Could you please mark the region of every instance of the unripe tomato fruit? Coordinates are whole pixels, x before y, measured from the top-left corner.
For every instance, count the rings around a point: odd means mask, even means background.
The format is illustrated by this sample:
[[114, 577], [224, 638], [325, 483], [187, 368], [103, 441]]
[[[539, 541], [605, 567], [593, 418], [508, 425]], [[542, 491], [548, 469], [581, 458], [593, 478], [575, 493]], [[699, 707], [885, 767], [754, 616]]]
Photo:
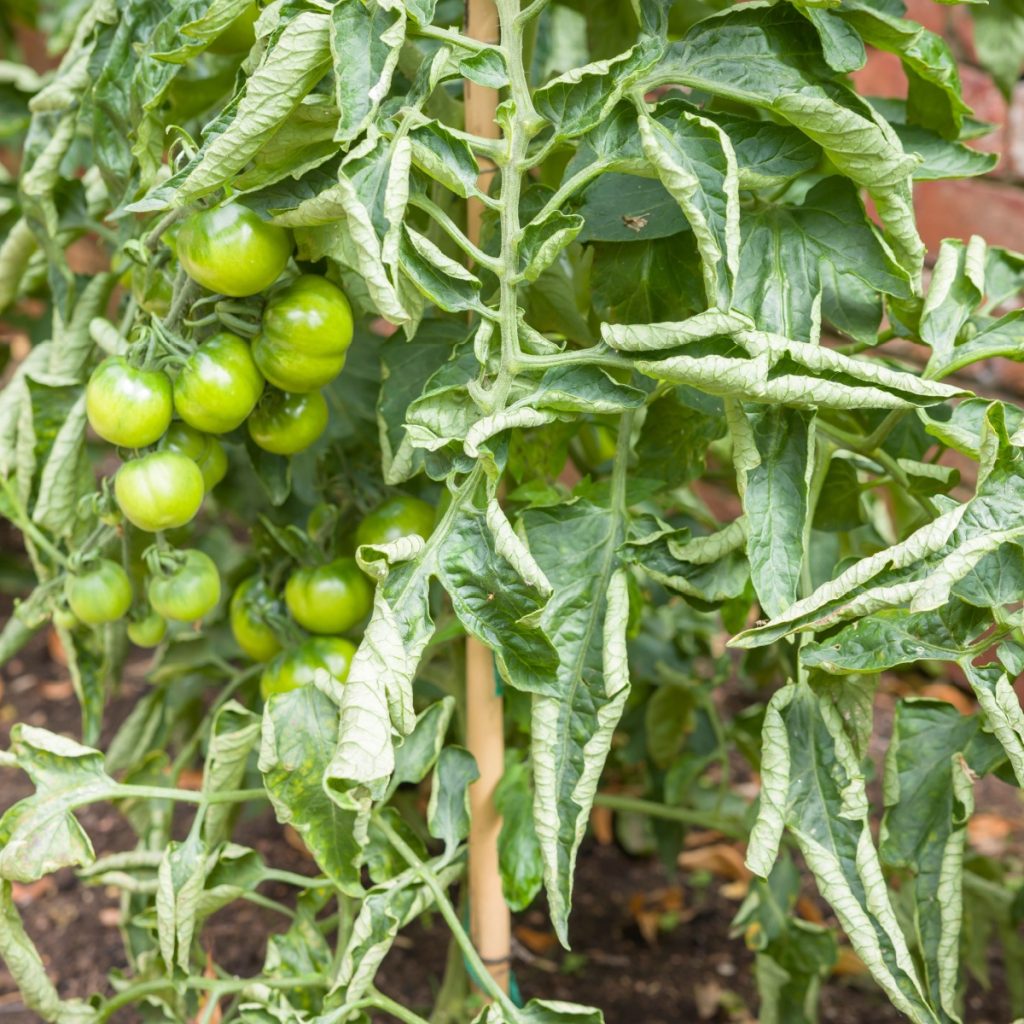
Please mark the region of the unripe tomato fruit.
[[70, 608], [79, 621], [92, 625], [102, 624], [119, 620], [128, 612], [132, 601], [132, 588], [128, 575], [121, 565], [109, 559], [101, 559], [81, 572], [69, 575], [65, 583], [65, 597]]
[[599, 423], [584, 423], [581, 427], [578, 435], [585, 459], [588, 468], [594, 469], [614, 459], [617, 451], [617, 433], [607, 425]]
[[52, 613], [52, 621], [54, 626], [61, 629], [71, 630], [79, 625], [79, 620], [75, 614], [67, 607], [62, 606], [54, 609]]
[[127, 629], [127, 634], [130, 641], [137, 646], [147, 648], [156, 647], [165, 637], [167, 630], [167, 622], [157, 611], [151, 611], [143, 618], [129, 622]]
[[152, 608], [166, 619], [185, 622], [196, 622], [215, 608], [220, 599], [221, 587], [219, 572], [212, 558], [200, 550], [189, 549], [182, 552], [183, 561], [168, 574], [151, 578], [146, 592]]
[[251, 48], [255, 41], [254, 25], [259, 15], [259, 9], [253, 4], [244, 9], [219, 35], [214, 38], [207, 48], [211, 52], [223, 55], [229, 55], [247, 51]]
[[206, 492], [208, 492], [220, 482], [226, 474], [228, 466], [227, 456], [223, 447], [216, 437], [204, 433], [185, 423], [177, 421], [171, 424], [159, 445], [160, 449], [180, 453], [191, 459], [199, 468], [202, 475]]
[[285, 601], [292, 616], [298, 624], [312, 633], [323, 634], [335, 634], [347, 631], [367, 616], [372, 608], [373, 590], [353, 558], [341, 557], [321, 567], [300, 569], [292, 574], [285, 587]]
[[196, 463], [185, 455], [171, 451], [157, 451], [126, 463], [117, 472], [114, 486], [115, 496], [119, 506], [127, 519], [142, 530], [153, 532], [182, 526], [193, 518], [200, 508], [205, 491], [202, 473]]
[[173, 411], [171, 382], [165, 373], [158, 370], [150, 371], [133, 368], [123, 356], [110, 356], [102, 361], [91, 375], [86, 388], [86, 412], [89, 423], [98, 435], [112, 444], [127, 448], [139, 448], [151, 444], [161, 437], [169, 425]]
[[264, 388], [264, 381], [254, 362], [250, 348], [245, 340], [227, 332], [221, 332], [210, 338], [190, 355], [175, 381], [173, 391], [175, 410], [185, 422], [199, 430], [214, 434], [227, 433], [242, 424], [254, 407]]
[[284, 270], [292, 249], [291, 235], [283, 228], [266, 222], [254, 211], [237, 203], [229, 203], [216, 208], [197, 212], [183, 222], [177, 238], [178, 257], [189, 277], [208, 290], [234, 297], [243, 297], [253, 295], [269, 287]]
[[250, 435], [255, 444], [267, 451], [283, 455], [295, 454], [309, 447], [323, 434], [328, 422], [328, 407], [322, 392], [316, 391], [305, 394], [281, 392], [275, 388], [267, 391], [248, 419], [247, 426]]
[[276, 611], [283, 616], [284, 608], [277, 597], [259, 575], [253, 575], [242, 581], [236, 589], [230, 601], [229, 612], [231, 631], [239, 647], [250, 657], [258, 661], [268, 661], [281, 651], [281, 644], [277, 634], [266, 619], [266, 612]]
[[312, 683], [318, 670], [326, 670], [337, 682], [346, 682], [356, 648], [350, 641], [339, 637], [314, 637], [275, 658], [262, 673], [260, 684], [261, 694], [265, 700], [275, 694], [287, 692]]
[[319, 389], [335, 378], [342, 369], [353, 334], [353, 323], [350, 305], [343, 292], [323, 277], [312, 275], [302, 275], [270, 298], [264, 310], [260, 335], [253, 342], [253, 353], [258, 367], [269, 382], [284, 391], [305, 393]]
[[423, 500], [405, 495], [396, 495], [387, 499], [365, 517], [356, 530], [356, 545], [371, 544], [383, 544], [415, 534], [426, 540], [434, 529], [436, 516], [435, 509]]

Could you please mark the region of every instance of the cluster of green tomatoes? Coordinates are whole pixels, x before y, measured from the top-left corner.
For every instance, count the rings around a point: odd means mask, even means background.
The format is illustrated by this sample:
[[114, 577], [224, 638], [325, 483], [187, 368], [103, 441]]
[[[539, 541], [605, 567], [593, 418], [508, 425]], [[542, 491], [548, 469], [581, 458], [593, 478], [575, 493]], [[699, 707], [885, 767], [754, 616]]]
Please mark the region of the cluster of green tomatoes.
[[[260, 685], [263, 698], [310, 683], [318, 669], [326, 669], [337, 681], [345, 682], [356, 647], [350, 637], [366, 619], [372, 609], [373, 587], [352, 556], [339, 556], [320, 566], [296, 568], [287, 578], [281, 593], [258, 573], [240, 582], [231, 599], [229, 612], [231, 631], [239, 647], [252, 659], [268, 663], [261, 676]], [[396, 495], [388, 499], [363, 518], [355, 532], [354, 545], [388, 543], [414, 534], [427, 539], [435, 524], [436, 512], [430, 504], [412, 496]], [[290, 647], [283, 643], [295, 624], [311, 636]]]
[[[244, 427], [254, 445], [278, 455], [293, 455], [311, 446], [326, 430], [329, 409], [322, 391], [342, 370], [353, 334], [352, 312], [343, 291], [321, 276], [303, 274], [278, 284], [293, 251], [290, 234], [242, 205], [231, 203], [191, 215], [176, 232], [174, 248], [182, 268], [195, 283], [218, 295], [240, 300], [269, 290], [253, 341], [221, 328], [176, 360], [173, 377], [166, 361], [154, 361], [151, 347], [139, 343], [104, 359], [93, 372], [86, 387], [86, 415], [95, 433], [128, 455], [112, 481], [114, 498], [122, 516], [140, 530], [159, 535], [145, 554], [147, 611], [128, 624], [129, 639], [142, 646], [156, 646], [166, 634], [167, 620], [196, 623], [219, 605], [221, 578], [214, 560], [198, 549], [173, 550], [161, 535], [192, 521], [206, 496], [226, 475], [228, 461], [219, 437]], [[230, 622], [240, 648], [255, 659], [271, 661], [262, 679], [265, 694], [307, 683], [318, 666], [344, 680], [355, 647], [345, 636], [367, 617], [372, 607], [372, 586], [351, 556], [314, 568], [298, 568], [286, 582], [282, 601], [259, 576], [246, 580], [231, 597]], [[80, 622], [95, 625], [124, 619], [134, 603], [130, 577], [121, 563], [88, 555], [76, 562], [64, 585], [68, 608]], [[434, 508], [418, 499], [397, 495], [365, 518], [357, 530], [358, 543], [382, 543], [413, 532], [427, 537], [434, 524]], [[290, 621], [314, 636], [283, 652], [281, 635], [296, 635]]]

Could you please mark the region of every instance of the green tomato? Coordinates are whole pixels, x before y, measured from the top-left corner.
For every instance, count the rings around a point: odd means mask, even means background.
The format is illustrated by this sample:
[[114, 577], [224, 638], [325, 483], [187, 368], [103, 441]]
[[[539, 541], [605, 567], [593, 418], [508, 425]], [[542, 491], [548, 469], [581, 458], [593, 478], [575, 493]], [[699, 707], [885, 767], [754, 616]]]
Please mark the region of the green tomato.
[[216, 434], [226, 433], [240, 426], [252, 411], [263, 390], [264, 381], [254, 362], [249, 345], [241, 337], [222, 331], [206, 341], [187, 360], [173, 384], [174, 409], [185, 422], [199, 430]]
[[167, 630], [167, 622], [159, 613], [151, 610], [144, 618], [131, 621], [127, 627], [127, 634], [130, 641], [137, 646], [148, 648], [156, 647], [165, 637]]
[[292, 616], [298, 624], [312, 633], [323, 634], [335, 634], [347, 631], [366, 617], [372, 608], [373, 590], [353, 558], [342, 557], [320, 567], [299, 569], [288, 579], [285, 590], [285, 601]]
[[345, 294], [326, 279], [315, 275], [302, 275], [271, 297], [263, 313], [261, 332], [252, 345], [256, 362], [266, 379], [283, 391], [304, 393], [319, 389], [335, 378], [342, 369], [353, 335], [352, 312]]
[[194, 518], [201, 505], [205, 491], [202, 473], [196, 463], [185, 455], [171, 451], [157, 451], [126, 463], [119, 469], [115, 478], [114, 491], [119, 507], [127, 519], [140, 529], [150, 532], [171, 529], [185, 524]]
[[259, 15], [259, 8], [254, 4], [245, 8], [219, 35], [214, 38], [207, 48], [211, 52], [223, 55], [230, 55], [248, 51], [255, 42], [255, 36], [254, 25]]
[[283, 606], [278, 598], [259, 575], [254, 575], [241, 582], [232, 596], [229, 609], [231, 631], [239, 647], [250, 657], [258, 661], [268, 661], [281, 651], [281, 644], [277, 634], [267, 620], [268, 613], [284, 614]]
[[221, 591], [220, 577], [216, 564], [210, 556], [197, 549], [188, 549], [180, 553], [184, 558], [169, 574], [151, 577], [146, 592], [152, 608], [160, 615], [167, 619], [185, 622], [196, 622], [215, 608], [220, 599]]
[[287, 692], [312, 683], [318, 670], [325, 670], [338, 682], [346, 682], [356, 649], [355, 645], [342, 637], [315, 637], [280, 655], [269, 664], [262, 674], [260, 682], [261, 694], [265, 700], [275, 694]]
[[283, 271], [291, 253], [292, 245], [290, 234], [283, 228], [266, 222], [255, 212], [237, 203], [229, 203], [214, 209], [204, 210], [190, 216], [182, 225], [178, 234], [177, 247], [179, 259], [187, 273], [194, 281], [211, 291], [234, 297], [243, 297], [253, 295], [269, 287]]
[[387, 499], [364, 518], [356, 531], [356, 545], [371, 544], [384, 544], [411, 535], [417, 535], [426, 540], [434, 529], [436, 516], [435, 510], [429, 503], [417, 498], [400, 494]]
[[52, 621], [54, 626], [60, 629], [71, 630], [78, 626], [79, 620], [75, 614], [67, 606], [61, 606], [54, 609], [52, 613]]
[[171, 424], [159, 445], [160, 449], [180, 453], [191, 459], [199, 468], [203, 478], [205, 491], [208, 492], [222, 480], [227, 472], [228, 462], [224, 447], [216, 437], [206, 434], [183, 422], [176, 421]]
[[309, 447], [323, 434], [328, 422], [328, 407], [322, 392], [316, 391], [305, 394], [282, 392], [272, 388], [266, 394], [247, 421], [248, 431], [255, 444], [267, 451], [283, 455], [295, 454]]
[[127, 448], [141, 448], [153, 443], [167, 430], [173, 412], [171, 383], [166, 374], [158, 370], [151, 371], [133, 368], [123, 356], [112, 356], [103, 360], [91, 375], [86, 388], [86, 412], [89, 423], [98, 435], [112, 444]]
[[69, 575], [65, 582], [64, 594], [69, 607], [79, 621], [92, 625], [102, 624], [119, 620], [128, 612], [132, 601], [132, 587], [125, 569], [118, 563], [108, 559], [101, 559], [82, 572]]
[[607, 463], [614, 459], [617, 451], [617, 433], [607, 425], [599, 423], [584, 423], [581, 427], [578, 435], [586, 462], [587, 468], [594, 469]]

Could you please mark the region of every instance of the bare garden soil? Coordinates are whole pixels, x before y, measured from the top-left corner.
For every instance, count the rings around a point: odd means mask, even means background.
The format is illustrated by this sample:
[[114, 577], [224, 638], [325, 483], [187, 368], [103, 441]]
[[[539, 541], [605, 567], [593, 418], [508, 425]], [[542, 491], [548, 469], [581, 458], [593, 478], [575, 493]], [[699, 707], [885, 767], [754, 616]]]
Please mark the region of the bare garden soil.
[[[713, 875], [671, 877], [656, 859], [631, 857], [616, 845], [588, 841], [580, 854], [572, 925], [573, 951], [558, 948], [541, 904], [517, 916], [514, 973], [522, 994], [601, 1006], [608, 1024], [687, 1024], [700, 1021], [753, 1023], [757, 1018], [752, 954], [728, 932], [738, 906], [738, 893]], [[102, 889], [83, 887], [69, 870], [33, 885], [14, 887], [24, 921], [63, 997], [84, 996], [97, 990], [108, 992], [106, 971], [123, 965], [116, 900]], [[65, 672], [40, 637], [5, 668], [0, 706], [0, 744], [6, 745], [10, 727], [16, 720], [76, 736], [79, 712]], [[383, 992], [428, 1013], [444, 971], [448, 935], [442, 921], [419, 923], [402, 934], [377, 979]], [[283, 927], [279, 914], [241, 901], [213, 916], [203, 932], [203, 943], [221, 969], [243, 976], [259, 971], [268, 934]], [[835, 1024], [887, 1024], [904, 1019], [887, 1005], [867, 979], [855, 971], [826, 983], [821, 1020]], [[317, 870], [308, 855], [288, 839], [269, 811], [254, 811], [240, 825], [238, 839], [254, 846], [272, 866], [312, 874]], [[113, 807], [90, 807], [81, 817], [99, 855], [133, 846], [132, 832]], [[966, 1020], [973, 1024], [1008, 1024], [1010, 1017], [999, 961], [991, 965], [992, 990], [971, 992]], [[7, 971], [0, 962], [0, 1024], [30, 1024], [39, 1018], [25, 1009]], [[122, 695], [108, 706], [109, 729], [125, 716], [145, 684], [132, 672]], [[14, 770], [0, 770], [0, 810], [30, 792], [25, 778]], [[265, 894], [287, 902], [287, 888], [266, 886]], [[138, 1019], [126, 1010], [115, 1019], [122, 1024]], [[982, 791], [978, 810], [985, 810]]]

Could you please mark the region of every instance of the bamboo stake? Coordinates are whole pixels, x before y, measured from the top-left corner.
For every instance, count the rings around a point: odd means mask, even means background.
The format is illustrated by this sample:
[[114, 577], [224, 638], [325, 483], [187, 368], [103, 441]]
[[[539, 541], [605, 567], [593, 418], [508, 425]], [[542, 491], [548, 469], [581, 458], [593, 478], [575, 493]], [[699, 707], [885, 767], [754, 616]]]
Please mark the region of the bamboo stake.
[[[501, 821], [494, 804], [494, 791], [504, 772], [503, 700], [496, 690], [492, 653], [476, 638], [468, 637], [466, 649], [467, 744], [479, 767], [480, 779], [470, 787], [471, 826], [469, 840], [468, 883], [470, 910], [470, 931], [473, 943], [493, 979], [505, 992], [509, 989], [511, 934], [511, 915], [503, 896], [498, 857], [498, 843]], [[500, 134], [494, 118], [498, 100], [497, 92], [465, 81], [465, 119], [467, 132], [496, 139]], [[499, 18], [493, 0], [467, 0], [465, 33], [488, 44], [499, 42]], [[483, 204], [470, 197], [467, 212], [467, 233], [474, 245], [479, 243]], [[488, 191], [495, 168], [487, 161], [481, 161], [478, 185], [481, 191]]]

